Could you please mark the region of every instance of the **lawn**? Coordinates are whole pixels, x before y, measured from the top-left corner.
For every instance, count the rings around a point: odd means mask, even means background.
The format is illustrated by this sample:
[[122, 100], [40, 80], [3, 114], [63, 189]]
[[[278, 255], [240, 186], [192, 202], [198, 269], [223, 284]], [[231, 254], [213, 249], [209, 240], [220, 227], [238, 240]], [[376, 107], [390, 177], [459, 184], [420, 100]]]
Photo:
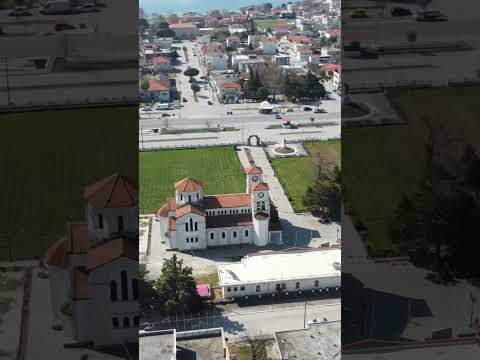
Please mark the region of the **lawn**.
[[286, 22], [282, 20], [270, 19], [259, 19], [254, 21], [257, 28], [261, 30], [262, 30], [269, 29], [267, 28], [273, 29], [276, 25], [287, 24]]
[[245, 178], [241, 171], [241, 165], [235, 150], [231, 147], [213, 147], [215, 148], [195, 149], [167, 150], [152, 152], [142, 152], [139, 156], [140, 178], [140, 213], [155, 213], [167, 198], [174, 195], [174, 183], [183, 178], [189, 176], [201, 181], [204, 185], [204, 194], [236, 193], [245, 191]]
[[84, 220], [85, 204], [83, 197], [83, 189], [85, 185], [116, 172], [136, 177], [138, 172], [137, 140], [138, 112], [137, 107], [122, 107], [118, 108], [84, 109], [6, 114], [0, 115], [0, 131], [2, 138], [0, 145], [0, 187], [2, 191], [0, 206], [0, 216], [2, 223], [0, 230], [0, 259], [8, 259], [8, 243], [10, 242], [14, 259], [22, 259], [42, 256], [48, 245], [64, 234], [66, 221], [71, 220]]
[[291, 204], [298, 213], [306, 210], [303, 202], [303, 198], [309, 186], [313, 184], [317, 175], [317, 169], [314, 163], [316, 154], [322, 153], [329, 157], [340, 165], [341, 153], [341, 140], [332, 140], [330, 141], [305, 143], [304, 145], [311, 156], [298, 158], [297, 157], [285, 158], [278, 158], [272, 159], [272, 165], [276, 175], [279, 179], [283, 187], [290, 199]]
[[389, 224], [403, 194], [409, 194], [416, 190], [423, 176], [424, 158], [424, 128], [420, 119], [427, 113], [432, 119], [445, 125], [445, 133], [464, 140], [468, 140], [478, 147], [474, 139], [479, 136], [478, 118], [480, 118], [480, 107], [478, 101], [478, 87], [454, 87], [417, 90], [397, 90], [389, 92], [389, 97], [393, 105], [407, 121], [407, 125], [361, 128], [350, 128], [342, 130], [343, 146], [342, 152], [343, 176], [345, 187], [344, 194], [353, 213], [355, 221], [360, 221], [367, 229], [366, 240], [375, 255], [396, 255], [397, 251], [392, 244], [389, 234]]

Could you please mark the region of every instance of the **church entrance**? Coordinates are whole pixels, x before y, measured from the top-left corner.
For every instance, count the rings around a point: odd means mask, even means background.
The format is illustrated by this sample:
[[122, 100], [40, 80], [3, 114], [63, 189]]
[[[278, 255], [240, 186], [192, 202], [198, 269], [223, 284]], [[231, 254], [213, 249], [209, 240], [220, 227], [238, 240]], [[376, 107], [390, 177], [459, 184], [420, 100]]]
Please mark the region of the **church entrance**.
[[[247, 142], [248, 146], [261, 146], [261, 141], [258, 135], [252, 135], [248, 137]], [[254, 140], [252, 143], [252, 139]]]

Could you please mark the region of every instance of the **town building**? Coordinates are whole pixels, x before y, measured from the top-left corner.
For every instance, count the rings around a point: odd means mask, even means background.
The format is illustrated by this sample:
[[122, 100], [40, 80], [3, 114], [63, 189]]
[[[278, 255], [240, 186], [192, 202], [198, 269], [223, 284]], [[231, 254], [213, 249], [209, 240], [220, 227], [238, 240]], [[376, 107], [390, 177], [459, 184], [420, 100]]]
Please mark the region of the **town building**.
[[152, 65], [155, 72], [167, 72], [170, 70], [171, 66], [171, 62], [169, 57], [159, 56], [152, 58]]
[[175, 38], [180, 39], [192, 39], [197, 35], [198, 29], [196, 25], [191, 23], [186, 22], [188, 23], [176, 23], [169, 25], [169, 27], [175, 34]]
[[161, 80], [159, 79], [148, 79], [148, 90], [141, 90], [140, 94], [143, 101], [160, 102], [164, 103], [170, 101], [171, 89], [171, 79], [165, 79]]
[[246, 244], [253, 244], [257, 246], [265, 246], [272, 242], [281, 244], [282, 238], [282, 232], [277, 212], [270, 199], [268, 185], [263, 182], [263, 173], [261, 168], [255, 166], [245, 169], [247, 185], [245, 193], [204, 196], [202, 183], [190, 177], [185, 178], [175, 183], [175, 197], [169, 199], [157, 212], [161, 238], [153, 241], [165, 241], [169, 248], [181, 250], [198, 249], [220, 246]]
[[217, 265], [219, 285], [222, 289], [223, 297], [227, 299], [232, 299], [250, 297], [275, 296], [288, 295], [292, 293], [310, 293], [337, 290], [341, 285], [341, 250], [337, 247], [291, 250], [275, 252], [263, 252], [247, 255], [240, 262]]
[[68, 222], [66, 237], [59, 240], [48, 249], [44, 261], [48, 269], [53, 323], [54, 328], [63, 328], [66, 339], [71, 339], [69, 343], [91, 343], [95, 346], [111, 345], [137, 341], [139, 321], [138, 304], [139, 290], [138, 273], [138, 186], [135, 180], [115, 174], [85, 188], [84, 197], [87, 203], [86, 210], [86, 222]]
[[218, 87], [219, 91], [219, 97], [221, 101], [225, 103], [236, 102], [240, 99], [241, 95], [241, 86], [239, 83], [235, 82], [224, 82]]

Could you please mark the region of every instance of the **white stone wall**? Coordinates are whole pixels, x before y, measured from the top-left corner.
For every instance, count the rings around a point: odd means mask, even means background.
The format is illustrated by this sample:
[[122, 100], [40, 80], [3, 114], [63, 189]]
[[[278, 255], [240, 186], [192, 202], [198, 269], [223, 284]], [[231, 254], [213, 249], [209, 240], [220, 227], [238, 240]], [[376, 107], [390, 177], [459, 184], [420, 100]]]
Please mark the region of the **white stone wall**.
[[269, 224], [269, 218], [259, 220], [254, 218], [253, 220], [255, 236], [254, 243], [258, 246], [264, 246], [268, 245], [269, 239], [269, 230], [268, 232]]
[[[94, 242], [102, 241], [102, 240], [110, 238], [112, 233], [118, 232], [118, 216], [123, 216], [124, 232], [138, 232], [138, 208], [102, 208], [98, 209], [93, 207], [89, 204], [87, 207], [87, 218], [89, 239]], [[103, 227], [99, 229], [99, 215], [102, 215], [103, 221]]]
[[[205, 217], [193, 213], [189, 213], [176, 220], [176, 227], [175, 242], [176, 246], [179, 250], [198, 249], [205, 249], [207, 245], [205, 236], [206, 232], [206, 228]], [[193, 224], [197, 223], [197, 231], [193, 230], [186, 231], [186, 224], [190, 224], [190, 218]], [[193, 237], [193, 241], [191, 240]]]
[[208, 248], [209, 247], [231, 245], [246, 244], [253, 243], [254, 235], [254, 231], [253, 226], [239, 226], [237, 227], [233, 227], [217, 228], [207, 229], [206, 238]]
[[203, 199], [203, 192], [201, 188], [199, 191], [193, 192], [180, 192], [176, 189], [176, 199], [177, 207], [181, 207], [180, 206], [190, 202], [193, 203], [200, 201]]

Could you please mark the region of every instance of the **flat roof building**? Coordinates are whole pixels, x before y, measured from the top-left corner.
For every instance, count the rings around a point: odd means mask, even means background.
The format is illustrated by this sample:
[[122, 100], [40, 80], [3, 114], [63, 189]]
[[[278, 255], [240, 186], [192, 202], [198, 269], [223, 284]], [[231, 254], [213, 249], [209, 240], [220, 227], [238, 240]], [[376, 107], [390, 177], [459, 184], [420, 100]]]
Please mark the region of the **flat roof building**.
[[341, 248], [323, 248], [321, 249], [299, 249], [275, 252], [262, 252], [245, 256], [240, 262], [218, 265], [219, 282], [225, 299], [253, 296], [276, 295], [294, 293], [327, 291], [332, 288], [336, 289], [341, 286]]

